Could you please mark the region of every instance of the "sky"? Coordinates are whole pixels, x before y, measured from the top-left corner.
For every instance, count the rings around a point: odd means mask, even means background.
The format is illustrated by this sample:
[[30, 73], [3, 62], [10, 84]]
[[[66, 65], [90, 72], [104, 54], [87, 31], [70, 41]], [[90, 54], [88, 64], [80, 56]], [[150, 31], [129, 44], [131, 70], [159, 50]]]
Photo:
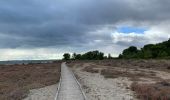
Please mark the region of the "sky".
[[170, 39], [170, 0], [0, 0], [0, 60], [25, 60], [48, 59], [61, 59], [64, 52], [72, 53], [74, 52], [79, 53], [83, 53], [92, 50], [98, 50], [103, 52], [107, 54], [109, 53], [115, 57], [119, 55], [122, 51], [124, 49], [130, 46], [136, 46], [140, 48], [146, 44], [161, 42]]

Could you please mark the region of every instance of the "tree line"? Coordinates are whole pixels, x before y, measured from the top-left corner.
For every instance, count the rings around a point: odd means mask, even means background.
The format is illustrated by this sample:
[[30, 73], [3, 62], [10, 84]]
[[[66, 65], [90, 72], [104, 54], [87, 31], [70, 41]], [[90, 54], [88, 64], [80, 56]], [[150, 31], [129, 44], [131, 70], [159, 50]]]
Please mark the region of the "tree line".
[[[167, 41], [166, 41], [156, 44], [150, 44], [144, 45], [144, 47], [140, 49], [138, 49], [138, 48], [134, 46], [130, 46], [130, 47], [124, 50], [123, 51], [118, 57], [120, 59], [134, 59], [132, 58], [137, 59], [158, 59], [156, 58], [170, 59], [170, 39]], [[90, 51], [83, 54], [79, 54], [73, 53], [72, 55], [68, 53], [65, 53], [63, 56], [63, 60], [98, 60], [109, 59], [113, 59], [113, 58], [109, 53], [108, 56], [104, 56], [104, 53], [103, 52], [99, 52], [98, 50], [94, 51]]]
[[98, 50], [94, 51], [90, 51], [83, 54], [79, 54], [73, 53], [72, 55], [68, 53], [65, 53], [63, 56], [63, 60], [99, 60], [108, 59], [112, 59], [111, 55], [109, 53], [108, 56], [104, 56], [104, 53], [103, 52], [99, 52]]
[[134, 46], [131, 46], [128, 48], [124, 50], [123, 50], [122, 54], [119, 55], [119, 58], [123, 58], [127, 59], [134, 58], [146, 59], [155, 58], [170, 58], [170, 39], [167, 41], [165, 41], [161, 43], [155, 44], [150, 44], [144, 45], [144, 47], [140, 49], [136, 49], [138, 48]]

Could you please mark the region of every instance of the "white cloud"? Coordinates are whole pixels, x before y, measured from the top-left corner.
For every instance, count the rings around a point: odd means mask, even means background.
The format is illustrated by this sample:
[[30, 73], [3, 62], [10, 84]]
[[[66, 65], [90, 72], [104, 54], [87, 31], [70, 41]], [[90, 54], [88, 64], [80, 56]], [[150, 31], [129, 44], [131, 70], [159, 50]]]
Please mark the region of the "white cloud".
[[127, 43], [131, 43], [137, 39], [138, 38], [143, 38], [143, 34], [133, 33], [127, 33], [129, 34], [125, 33], [121, 33], [115, 32], [113, 34], [113, 43], [123, 42]]
[[38, 48], [40, 49], [0, 49], [0, 60], [37, 60], [52, 59], [61, 59], [63, 54], [61, 50], [60, 51], [55, 49], [51, 49], [47, 48], [49, 49], [41, 48], [42, 49]]
[[133, 45], [139, 47], [139, 48], [144, 46], [146, 44], [153, 44], [168, 40], [170, 37], [170, 33], [168, 33], [170, 30], [169, 30], [170, 28], [164, 25], [154, 25], [156, 26], [151, 26], [148, 30], [143, 33], [140, 34], [136, 33], [120, 33], [116, 31], [112, 33], [112, 35], [113, 43], [121, 46], [131, 46]]

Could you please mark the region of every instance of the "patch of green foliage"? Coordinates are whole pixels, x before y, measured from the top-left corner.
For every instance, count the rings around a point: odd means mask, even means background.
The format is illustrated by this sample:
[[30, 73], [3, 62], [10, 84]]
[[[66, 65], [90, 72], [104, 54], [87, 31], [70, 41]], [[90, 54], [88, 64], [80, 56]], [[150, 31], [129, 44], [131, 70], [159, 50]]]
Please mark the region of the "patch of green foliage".
[[64, 57], [63, 60], [70, 60], [70, 56], [71, 57], [69, 53], [66, 53], [62, 56]]
[[163, 58], [167, 59], [165, 58], [170, 58], [170, 38], [169, 40], [161, 43], [155, 44], [148, 44], [144, 46], [144, 47], [139, 50], [139, 49], [136, 48], [138, 47], [132, 46], [124, 50], [122, 54], [119, 55], [119, 58], [131, 59], [132, 58], [146, 59], [157, 58]]
[[86, 53], [82, 54], [79, 54], [73, 53], [72, 57], [68, 57], [68, 54], [71, 55], [68, 53], [66, 53], [62, 56], [65, 57], [62, 59], [67, 60], [71, 59], [74, 60], [103, 60], [104, 58], [104, 53], [100, 52], [96, 50], [97, 51], [90, 51]]

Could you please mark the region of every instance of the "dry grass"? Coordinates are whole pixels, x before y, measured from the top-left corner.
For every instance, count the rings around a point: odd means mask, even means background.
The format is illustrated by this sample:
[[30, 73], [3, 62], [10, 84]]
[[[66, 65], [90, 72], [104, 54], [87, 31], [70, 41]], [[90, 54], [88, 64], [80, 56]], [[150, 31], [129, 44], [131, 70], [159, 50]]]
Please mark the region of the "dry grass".
[[144, 72], [136, 71], [132, 71], [124, 70], [120, 71], [122, 70], [110, 69], [109, 68], [101, 70], [101, 75], [102, 75], [106, 78], [113, 78], [124, 77], [128, 77], [129, 78], [133, 81], [138, 81], [141, 79], [139, 78], [144, 78], [144, 77], [148, 78], [159, 79], [156, 75], [155, 73], [150, 73], [146, 72], [142, 71]]
[[56, 63], [44, 64], [37, 64], [19, 65], [1, 65], [0, 68], [0, 100], [20, 100], [27, 96], [28, 93], [30, 89], [39, 88], [50, 85], [55, 84], [59, 81], [60, 73], [60, 62], [54, 62]]
[[161, 70], [170, 72], [170, 61], [168, 60], [151, 60], [153, 59], [147, 60], [126, 60], [119, 59], [115, 60], [107, 60], [99, 61], [95, 61], [93, 62], [99, 65], [110, 66], [114, 67], [129, 68], [137, 68], [150, 69]]
[[134, 83], [131, 85], [131, 89], [136, 92], [137, 96], [140, 100], [170, 100], [170, 83], [169, 83], [165, 81], [161, 81], [163, 82], [159, 82], [155, 84], [142, 84]]
[[135, 68], [150, 69], [159, 70], [163, 71], [170, 72], [170, 61], [168, 60], [155, 60], [151, 59], [145, 60], [132, 60], [118, 59], [114, 59], [112, 60], [80, 60], [70, 61], [69, 63], [72, 67], [75, 64], [82, 63], [80, 64], [87, 63], [92, 63], [102, 66], [100, 65], [105, 66], [114, 67], [129, 68]]
[[132, 71], [133, 70], [127, 69], [121, 70], [115, 69], [111, 67], [109, 67], [99, 68], [99, 67], [95, 65], [90, 65], [92, 66], [85, 66], [87, 67], [83, 68], [83, 72], [84, 71], [92, 73], [99, 73], [105, 77], [106, 78], [114, 78], [123, 77], [127, 77], [131, 79], [133, 81], [139, 81], [141, 77], [142, 78], [146, 77], [147, 78], [159, 79], [161, 78], [157, 77], [155, 73], [150, 71], [151, 72], [141, 71], [140, 71], [136, 69]]
[[99, 70], [94, 68], [95, 67], [89, 66], [86, 67], [82, 70], [88, 72], [93, 73], [99, 73]]

